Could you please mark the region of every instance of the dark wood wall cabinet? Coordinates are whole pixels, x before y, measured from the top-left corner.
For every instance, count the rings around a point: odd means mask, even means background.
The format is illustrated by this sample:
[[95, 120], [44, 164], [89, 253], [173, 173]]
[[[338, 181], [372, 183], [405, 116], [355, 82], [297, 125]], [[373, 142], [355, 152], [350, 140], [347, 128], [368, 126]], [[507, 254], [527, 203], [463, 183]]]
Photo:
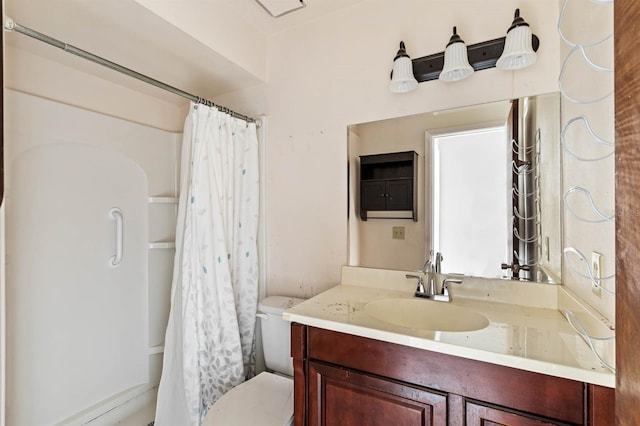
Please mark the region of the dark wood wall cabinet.
[[614, 389], [438, 353], [293, 323], [292, 328], [292, 353], [294, 365], [295, 426], [333, 425], [350, 426], [400, 425], [473, 426], [503, 425], [509, 426], [575, 425], [608, 426], [614, 425]]
[[403, 218], [417, 220], [417, 189], [418, 154], [414, 151], [370, 155], [360, 156], [360, 218], [365, 221], [369, 218]]

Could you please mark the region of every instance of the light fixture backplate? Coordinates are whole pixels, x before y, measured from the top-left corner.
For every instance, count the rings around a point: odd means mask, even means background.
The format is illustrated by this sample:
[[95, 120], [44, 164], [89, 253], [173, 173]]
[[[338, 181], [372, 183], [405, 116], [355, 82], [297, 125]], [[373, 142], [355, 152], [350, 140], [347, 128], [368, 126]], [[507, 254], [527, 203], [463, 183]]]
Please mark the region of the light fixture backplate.
[[[506, 37], [495, 39], [467, 46], [468, 57], [470, 65], [477, 71], [495, 67], [498, 59], [501, 55], [504, 49]], [[444, 66], [444, 52], [441, 52], [427, 56], [412, 59], [414, 75], [418, 82], [428, 81], [437, 79]], [[533, 33], [532, 38], [533, 51], [537, 51], [540, 43], [537, 36]]]

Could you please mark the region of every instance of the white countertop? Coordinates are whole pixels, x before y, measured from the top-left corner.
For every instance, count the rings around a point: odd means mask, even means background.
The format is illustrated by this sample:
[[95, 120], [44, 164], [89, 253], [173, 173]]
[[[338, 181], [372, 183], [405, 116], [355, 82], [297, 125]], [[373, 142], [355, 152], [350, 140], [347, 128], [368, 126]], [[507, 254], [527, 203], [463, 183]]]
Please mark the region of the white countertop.
[[[531, 306], [493, 301], [489, 294], [486, 300], [456, 296], [457, 287], [452, 289], [453, 301], [449, 303], [476, 311], [489, 319], [490, 323], [485, 329], [467, 332], [441, 332], [402, 327], [378, 320], [366, 314], [363, 307], [371, 301], [394, 298], [414, 298], [412, 291], [383, 288], [376, 284], [371, 286], [355, 285], [346, 285], [343, 272], [343, 283], [320, 294], [286, 311], [283, 316], [286, 320], [320, 328], [476, 360], [564, 378], [615, 388], [615, 375], [600, 364], [584, 341], [570, 326], [557, 307], [548, 307], [535, 303]], [[425, 309], [431, 304], [444, 303], [424, 299]]]

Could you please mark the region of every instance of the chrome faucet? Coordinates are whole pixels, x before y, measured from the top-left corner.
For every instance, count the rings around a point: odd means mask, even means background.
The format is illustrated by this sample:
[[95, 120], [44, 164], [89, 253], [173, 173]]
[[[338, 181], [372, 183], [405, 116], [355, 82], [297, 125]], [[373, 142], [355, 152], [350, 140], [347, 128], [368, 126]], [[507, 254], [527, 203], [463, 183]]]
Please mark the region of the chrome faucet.
[[442, 254], [439, 252], [437, 252], [435, 256], [435, 272], [436, 274], [440, 274], [441, 272], [441, 262], [444, 260]]
[[462, 280], [458, 279], [447, 278], [443, 280], [440, 292], [437, 292], [436, 283], [437, 275], [441, 273], [441, 263], [443, 258], [440, 252], [436, 252], [433, 262], [431, 258], [426, 261], [422, 271], [426, 280], [427, 280], [426, 287], [422, 276], [407, 274], [405, 278], [409, 279], [413, 278], [418, 279], [418, 285], [414, 294], [415, 297], [428, 298], [437, 301], [451, 302], [451, 297], [448, 283], [462, 283]]
[[427, 298], [431, 298], [436, 295], [435, 277], [435, 273], [433, 264], [431, 259], [427, 259], [423, 268], [422, 271], [426, 280], [426, 288], [422, 276], [415, 275], [411, 275], [407, 274], [406, 277], [407, 279], [414, 278], [418, 278], [418, 286], [414, 294], [417, 297]]

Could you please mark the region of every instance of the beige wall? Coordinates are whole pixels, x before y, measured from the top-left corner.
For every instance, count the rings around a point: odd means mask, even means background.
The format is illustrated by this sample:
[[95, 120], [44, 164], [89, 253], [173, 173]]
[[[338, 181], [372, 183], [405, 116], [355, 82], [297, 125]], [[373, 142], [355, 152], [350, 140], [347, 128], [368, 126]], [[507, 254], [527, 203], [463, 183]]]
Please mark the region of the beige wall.
[[[559, 44], [556, 28], [558, 13], [558, 0], [502, 1], [457, 1], [454, 8], [451, 1], [431, 2], [370, 0], [298, 28], [277, 34], [270, 39], [267, 96], [269, 121], [267, 143], [267, 292], [306, 296], [315, 294], [339, 282], [340, 268], [347, 260], [347, 125], [491, 101], [556, 91], [559, 59]], [[436, 81], [421, 83], [416, 91], [402, 95], [388, 92], [389, 71], [400, 40], [405, 40], [410, 56], [419, 57], [442, 51], [455, 24], [466, 43], [471, 44], [502, 36], [510, 24], [516, 7], [520, 7], [522, 14], [542, 41], [537, 63], [533, 67], [517, 72], [506, 72], [496, 69], [482, 71], [459, 83], [447, 84]], [[225, 99], [233, 104], [232, 96]]]

